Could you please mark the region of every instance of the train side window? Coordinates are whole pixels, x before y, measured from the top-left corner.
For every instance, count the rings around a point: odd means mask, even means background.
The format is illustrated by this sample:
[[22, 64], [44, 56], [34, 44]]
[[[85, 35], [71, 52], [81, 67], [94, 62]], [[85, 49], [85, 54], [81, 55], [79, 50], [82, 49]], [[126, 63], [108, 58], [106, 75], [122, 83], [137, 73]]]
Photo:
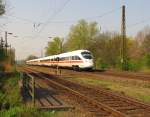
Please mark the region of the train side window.
[[59, 61], [61, 59], [58, 57], [57, 56], [56, 61]]
[[73, 59], [70, 60], [74, 60], [74, 56], [70, 57]]
[[74, 60], [77, 60], [77, 56], [74, 56]]
[[51, 59], [47, 59], [46, 62], [49, 62], [50, 60]]
[[75, 60], [80, 60], [82, 59], [78, 56], [75, 56]]
[[67, 57], [65, 57], [65, 60], [69, 60], [69, 58]]
[[54, 58], [54, 61], [57, 61], [57, 58]]
[[65, 59], [66, 58], [62, 57], [61, 56], [60, 61], [64, 61]]

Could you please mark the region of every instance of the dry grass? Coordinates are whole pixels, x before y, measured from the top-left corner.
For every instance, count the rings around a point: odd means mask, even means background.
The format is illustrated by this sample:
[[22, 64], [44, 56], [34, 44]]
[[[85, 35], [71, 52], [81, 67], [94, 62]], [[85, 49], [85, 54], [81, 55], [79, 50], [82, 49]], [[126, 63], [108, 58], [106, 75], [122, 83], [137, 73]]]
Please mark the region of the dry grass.
[[[70, 73], [66, 72], [66, 74], [63, 70], [63, 75], [67, 76], [71, 76], [71, 78], [66, 78], [66, 79], [80, 83], [86, 85], [90, 85], [94, 86], [101, 87], [114, 91], [125, 94], [126, 95], [130, 97], [132, 97], [147, 103], [150, 103], [150, 82], [147, 81], [143, 81], [134, 79], [129, 79], [118, 77], [110, 76], [100, 75], [102, 74], [96, 75], [89, 75], [79, 74], [68, 72]], [[48, 69], [50, 68], [37, 67], [31, 67], [36, 69], [38, 68], [39, 71], [44, 71], [46, 73], [50, 73], [54, 74], [54, 70]]]
[[94, 86], [101, 87], [111, 90], [119, 92], [131, 97], [132, 97], [147, 103], [150, 103], [150, 84], [149, 82], [133, 80], [121, 79], [123, 80], [117, 79], [112, 79], [114, 78], [110, 79], [111, 78], [107, 79], [99, 79], [99, 80], [92, 78], [94, 79], [90, 78], [92, 79], [82, 78], [77, 77], [75, 78], [66, 78], [69, 80], [73, 81], [86, 85], [90, 85]]

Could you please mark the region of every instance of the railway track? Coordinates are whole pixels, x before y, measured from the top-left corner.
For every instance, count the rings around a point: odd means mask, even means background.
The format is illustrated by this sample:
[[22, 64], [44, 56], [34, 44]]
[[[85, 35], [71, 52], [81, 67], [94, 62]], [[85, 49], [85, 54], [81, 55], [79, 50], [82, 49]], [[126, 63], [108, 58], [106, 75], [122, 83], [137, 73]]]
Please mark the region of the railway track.
[[125, 72], [127, 71], [123, 72], [111, 71], [107, 71], [101, 72], [96, 70], [96, 71], [93, 72], [96, 74], [98, 74], [112, 76], [123, 77], [124, 78], [135, 79], [147, 81], [150, 81], [150, 73], [143, 73], [129, 72]]
[[82, 105], [84, 109], [88, 111], [91, 115], [90, 117], [92, 116], [95, 117], [127, 117], [125, 116], [124, 115], [120, 113], [115, 111], [116, 110], [112, 110], [108, 107], [106, 108], [104, 104], [103, 106], [94, 100], [85, 96], [78, 92], [74, 90], [72, 90], [72, 89], [54, 81], [46, 77], [45, 76], [44, 74], [40, 73], [40, 74], [37, 72], [27, 69], [24, 70], [26, 71], [32, 75], [35, 75], [33, 76], [38, 77], [46, 82], [49, 86], [53, 88], [58, 92], [63, 93], [61, 94], [65, 95], [71, 99], [76, 101], [77, 102], [81, 105]]
[[[132, 79], [137, 80], [146, 81], [150, 82], [150, 74], [148, 73], [140, 73], [124, 72], [109, 71], [105, 71], [95, 70], [91, 72], [85, 71], [80, 71], [80, 72], [67, 69], [62, 69], [63, 73], [63, 75], [68, 74], [68, 76], [71, 75], [84, 75], [93, 77], [97, 78], [101, 76], [113, 77], [117, 77], [127, 79]], [[36, 68], [41, 68], [39, 69], [47, 70], [49, 71], [50, 69], [55, 70], [54, 68], [44, 67], [40, 66], [36, 66]]]
[[[150, 117], [150, 105], [145, 104], [141, 102], [122, 96], [118, 95], [106, 90], [102, 89], [97, 89], [85, 86], [65, 80], [60, 78], [56, 78], [50, 79], [48, 74], [42, 73], [39, 73], [34, 75], [38, 75], [41, 79], [42, 78], [51, 86], [59, 91], [63, 92], [74, 100], [75, 100], [79, 103], [84, 106], [85, 109], [89, 111], [93, 115], [99, 117]], [[31, 68], [30, 70], [32, 71]]]
[[138, 73], [124, 72], [110, 71], [105, 71], [95, 70], [91, 72], [86, 71], [76, 72], [78, 71], [68, 70], [68, 72], [71, 72], [80, 74], [84, 74], [92, 76], [102, 76], [102, 75], [106, 76], [110, 76], [123, 78], [126, 79], [124, 78], [129, 79], [133, 79], [145, 81], [150, 81], [150, 74], [146, 73], [148, 74], [144, 73]]

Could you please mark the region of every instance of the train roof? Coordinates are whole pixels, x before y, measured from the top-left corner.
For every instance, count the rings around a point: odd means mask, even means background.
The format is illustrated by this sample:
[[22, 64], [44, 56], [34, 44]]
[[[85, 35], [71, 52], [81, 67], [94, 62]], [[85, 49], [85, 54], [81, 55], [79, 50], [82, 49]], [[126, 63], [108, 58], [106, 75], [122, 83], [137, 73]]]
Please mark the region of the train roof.
[[84, 51], [90, 52], [87, 50], [76, 50], [74, 51], [68, 52], [57, 55], [55, 56], [63, 56], [75, 54], [78, 54]]
[[36, 61], [50, 59], [59, 57], [72, 56], [75, 54], [79, 54], [84, 51], [91, 52], [87, 50], [76, 50], [74, 51], [63, 53], [56, 55], [49, 56], [41, 58], [30, 60], [26, 61], [29, 62]]

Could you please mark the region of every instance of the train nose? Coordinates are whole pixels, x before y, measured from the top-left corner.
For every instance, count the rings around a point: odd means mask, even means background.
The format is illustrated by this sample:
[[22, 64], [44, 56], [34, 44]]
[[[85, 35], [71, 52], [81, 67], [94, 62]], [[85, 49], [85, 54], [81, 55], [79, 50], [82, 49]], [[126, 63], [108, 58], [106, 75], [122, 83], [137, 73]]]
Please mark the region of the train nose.
[[93, 60], [85, 60], [86, 65], [91, 66], [93, 66]]

